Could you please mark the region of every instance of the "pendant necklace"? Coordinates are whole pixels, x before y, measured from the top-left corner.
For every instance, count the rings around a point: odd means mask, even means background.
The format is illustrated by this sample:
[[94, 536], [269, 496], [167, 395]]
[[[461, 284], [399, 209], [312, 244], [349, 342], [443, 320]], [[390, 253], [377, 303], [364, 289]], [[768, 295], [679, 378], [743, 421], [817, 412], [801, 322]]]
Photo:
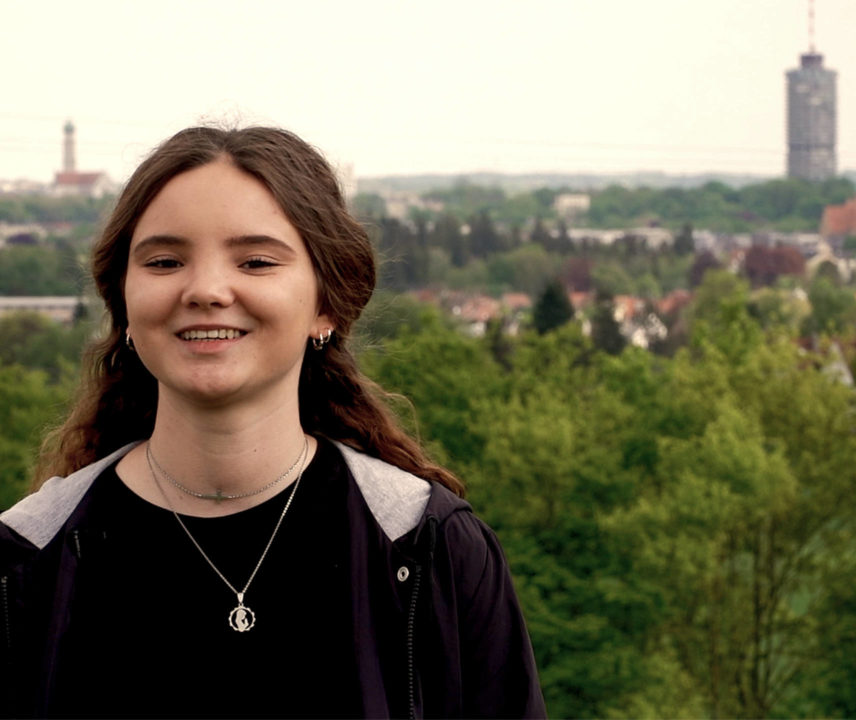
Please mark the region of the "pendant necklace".
[[304, 436], [304, 446], [297, 460], [287, 472], [282, 475], [277, 481], [283, 477], [287, 476], [299, 461], [300, 467], [296, 480], [272, 533], [261, 555], [243, 589], [238, 591], [216, 566], [204, 551], [173, 507], [162, 487], [158, 478], [150, 448], [150, 441], [146, 446], [146, 456], [149, 468], [155, 483], [163, 496], [165, 501], [179, 524], [193, 544], [210, 566], [237, 597], [238, 604], [229, 614], [228, 619], [229, 627], [238, 632], [247, 632], [255, 625], [256, 619], [254, 611], [243, 603], [245, 595], [263, 562], [277, 534], [297, 491], [303, 473], [305, 460], [308, 453], [308, 437]]

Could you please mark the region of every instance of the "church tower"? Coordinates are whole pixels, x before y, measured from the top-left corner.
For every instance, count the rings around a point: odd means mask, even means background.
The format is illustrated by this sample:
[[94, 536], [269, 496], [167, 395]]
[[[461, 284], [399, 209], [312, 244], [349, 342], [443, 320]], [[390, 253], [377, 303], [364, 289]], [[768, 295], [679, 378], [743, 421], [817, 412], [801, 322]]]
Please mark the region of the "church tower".
[[76, 172], [75, 141], [75, 127], [69, 119], [64, 126], [63, 164], [63, 172]]

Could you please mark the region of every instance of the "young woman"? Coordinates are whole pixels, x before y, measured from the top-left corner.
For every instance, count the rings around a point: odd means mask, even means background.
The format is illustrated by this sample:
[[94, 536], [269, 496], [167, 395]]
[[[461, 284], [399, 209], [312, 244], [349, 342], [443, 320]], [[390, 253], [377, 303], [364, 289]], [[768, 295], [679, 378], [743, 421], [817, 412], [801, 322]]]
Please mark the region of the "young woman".
[[110, 317], [110, 333], [89, 352], [81, 394], [67, 422], [47, 441], [41, 461], [42, 488], [0, 516], [1, 705], [7, 714], [72, 717], [539, 717], [545, 714], [530, 644], [502, 553], [493, 533], [474, 517], [453, 474], [429, 461], [418, 445], [399, 429], [383, 403], [383, 393], [358, 372], [348, 348], [348, 333], [374, 289], [374, 259], [366, 234], [346, 209], [334, 176], [319, 154], [294, 135], [272, 127], [229, 130], [190, 128], [167, 140], [133, 173], [94, 251], [93, 275]]

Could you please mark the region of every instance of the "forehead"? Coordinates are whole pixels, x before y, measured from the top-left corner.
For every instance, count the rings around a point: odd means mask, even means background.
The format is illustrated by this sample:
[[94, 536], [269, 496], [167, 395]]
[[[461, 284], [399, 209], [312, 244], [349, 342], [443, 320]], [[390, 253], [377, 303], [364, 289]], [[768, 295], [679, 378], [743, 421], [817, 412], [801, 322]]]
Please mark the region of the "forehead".
[[147, 206], [137, 221], [132, 238], [132, 244], [151, 234], [168, 232], [188, 237], [256, 233], [296, 235], [297, 232], [272, 194], [261, 181], [225, 160], [217, 161], [180, 173], [168, 181]]

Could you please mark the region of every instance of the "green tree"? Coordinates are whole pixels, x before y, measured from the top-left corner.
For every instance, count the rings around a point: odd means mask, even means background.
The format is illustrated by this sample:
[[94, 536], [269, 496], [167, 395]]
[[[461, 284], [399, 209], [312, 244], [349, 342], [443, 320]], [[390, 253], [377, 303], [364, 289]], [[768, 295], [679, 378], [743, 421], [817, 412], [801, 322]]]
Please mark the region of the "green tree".
[[57, 421], [69, 393], [68, 384], [60, 385], [50, 384], [45, 373], [16, 366], [0, 366], [0, 510], [8, 508], [25, 495], [30, 484], [35, 455], [42, 435], [46, 428]]
[[471, 217], [469, 223], [470, 229], [469, 242], [471, 250], [474, 256], [484, 258], [501, 251], [506, 248], [506, 244], [494, 225], [489, 213], [484, 210]]
[[57, 245], [13, 246], [0, 249], [0, 295], [79, 295], [82, 289], [82, 275], [74, 251], [65, 244]]
[[619, 354], [625, 347], [626, 341], [621, 332], [619, 323], [615, 318], [614, 298], [610, 293], [597, 290], [595, 300], [594, 309], [591, 316], [591, 337], [596, 348], [613, 355]]
[[386, 203], [382, 197], [375, 193], [359, 193], [353, 199], [351, 206], [352, 212], [362, 221], [376, 221], [386, 216], [387, 209]]
[[712, 271], [705, 274], [702, 284], [697, 288], [693, 302], [688, 312], [692, 341], [697, 347], [711, 342], [727, 356], [735, 360], [762, 341], [760, 328], [749, 312], [749, 288], [746, 282], [727, 271]]
[[558, 279], [547, 284], [534, 306], [533, 311], [533, 324], [538, 333], [542, 335], [567, 323], [573, 318], [574, 310], [563, 285]]
[[610, 296], [632, 294], [634, 289], [634, 281], [618, 261], [609, 260], [596, 263], [591, 272], [591, 281], [595, 290], [605, 296]]
[[444, 249], [455, 267], [463, 267], [470, 258], [470, 252], [468, 240], [461, 232], [461, 225], [455, 216], [447, 213], [441, 216], [435, 224], [430, 239], [431, 244]]
[[32, 369], [44, 370], [52, 382], [58, 381], [64, 371], [77, 364], [83, 348], [92, 333], [92, 325], [85, 321], [69, 326], [62, 325], [35, 312], [16, 312], [0, 316], [0, 333], [4, 338], [4, 343], [0, 347], [0, 365], [19, 365]]
[[695, 250], [693, 235], [693, 229], [691, 223], [685, 223], [679, 232], [675, 235], [674, 242], [674, 252], [680, 255], [684, 255], [693, 254]]
[[803, 330], [805, 334], [828, 333], [842, 333], [856, 322], [856, 301], [852, 289], [840, 287], [824, 277], [818, 277], [812, 283], [809, 290], [809, 299], [811, 307], [811, 314], [804, 323]]

